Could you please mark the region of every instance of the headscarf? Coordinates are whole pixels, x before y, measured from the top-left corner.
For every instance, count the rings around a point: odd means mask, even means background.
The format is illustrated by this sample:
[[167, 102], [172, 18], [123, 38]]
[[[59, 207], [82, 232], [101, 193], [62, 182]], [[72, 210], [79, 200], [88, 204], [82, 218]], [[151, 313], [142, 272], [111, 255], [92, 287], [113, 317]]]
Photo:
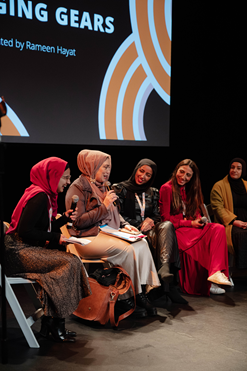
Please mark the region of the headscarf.
[[238, 179], [232, 179], [230, 175], [229, 173], [228, 175], [228, 180], [230, 184], [231, 188], [232, 191], [237, 194], [242, 195], [246, 194], [246, 190], [244, 184], [242, 180], [242, 178], [246, 176], [246, 163], [243, 159], [239, 158], [235, 158], [230, 162], [229, 167], [229, 172], [232, 164], [232, 163], [237, 162], [242, 164], [242, 173], [240, 178]]
[[105, 161], [109, 158], [109, 159], [111, 163], [111, 156], [107, 154], [100, 151], [94, 150], [83, 150], [78, 153], [77, 161], [78, 167], [82, 174], [83, 175], [93, 183], [95, 183], [96, 182], [95, 177], [99, 169]]
[[67, 164], [67, 162], [59, 158], [55, 157], [51, 157], [41, 161], [32, 167], [30, 174], [30, 178], [32, 185], [26, 189], [23, 195], [19, 201], [12, 215], [11, 219], [11, 223], [7, 233], [12, 233], [16, 231], [23, 210], [29, 200], [39, 193], [44, 192], [46, 193], [50, 201], [47, 204], [48, 213], [52, 206], [52, 217], [54, 218], [57, 214], [57, 199], [58, 195], [57, 191], [58, 183], [64, 172]]
[[[148, 159], [143, 159], [138, 162], [138, 163], [134, 169], [133, 173], [129, 179], [120, 183], [122, 185], [127, 189], [126, 200], [125, 198], [124, 209], [124, 215], [134, 219], [136, 218], [135, 207], [135, 193], [140, 193], [145, 192], [151, 187], [154, 182], [156, 176], [157, 170], [157, 166], [152, 160]], [[138, 169], [144, 165], [146, 165], [152, 168], [153, 174], [152, 172], [152, 176], [147, 183], [140, 185], [136, 184], [135, 179], [135, 175]]]
[[[77, 161], [78, 167], [84, 177], [87, 178], [92, 190], [98, 197], [98, 201], [100, 206], [102, 204], [105, 198], [107, 190], [106, 186], [102, 183], [97, 182], [95, 178], [96, 178], [96, 174], [105, 161], [109, 159], [111, 164], [111, 156], [103, 152], [94, 150], [83, 150], [78, 153]], [[108, 216], [100, 222], [102, 225], [107, 224], [111, 227], [117, 229], [120, 227], [120, 219], [118, 209], [114, 205], [110, 205], [112, 206], [108, 209]]]

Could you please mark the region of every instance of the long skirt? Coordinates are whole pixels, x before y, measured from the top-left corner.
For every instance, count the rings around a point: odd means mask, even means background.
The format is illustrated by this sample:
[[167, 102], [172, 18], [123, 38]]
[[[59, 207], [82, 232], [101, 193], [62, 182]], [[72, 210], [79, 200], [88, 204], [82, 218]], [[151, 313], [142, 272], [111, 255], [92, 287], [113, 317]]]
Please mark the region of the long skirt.
[[211, 283], [206, 279], [210, 276], [218, 271], [222, 271], [228, 278], [228, 253], [225, 230], [223, 226], [219, 224], [209, 223], [201, 229], [185, 227], [178, 228], [176, 232], [178, 243], [181, 262], [181, 269], [179, 273], [181, 287], [184, 292], [189, 294], [209, 296]]
[[[99, 258], [114, 265], [119, 265], [124, 268], [131, 278], [136, 294], [142, 293], [142, 285], [160, 286], [159, 280], [153, 259], [147, 243], [145, 239], [135, 242], [131, 244], [123, 240], [100, 232], [96, 237], [85, 237], [93, 242], [83, 246], [77, 244], [75, 245], [78, 252], [81, 257], [87, 259], [95, 259]], [[123, 299], [133, 295], [130, 291], [122, 296]]]
[[15, 235], [5, 235], [6, 263], [6, 272], [7, 276], [20, 277], [36, 281], [40, 285], [39, 294], [39, 298], [42, 304], [45, 316], [50, 316], [63, 318], [73, 313], [77, 307], [81, 299], [91, 294], [84, 266], [77, 257], [69, 253], [56, 250], [51, 250], [40, 247], [33, 247], [23, 242]]

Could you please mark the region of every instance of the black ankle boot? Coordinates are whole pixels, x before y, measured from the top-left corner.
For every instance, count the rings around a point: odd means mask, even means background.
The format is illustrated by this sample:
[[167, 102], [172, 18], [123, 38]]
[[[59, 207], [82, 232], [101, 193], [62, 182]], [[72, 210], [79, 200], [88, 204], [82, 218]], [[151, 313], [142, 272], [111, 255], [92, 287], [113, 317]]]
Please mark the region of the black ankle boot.
[[[119, 314], [119, 315], [124, 313], [134, 308], [134, 301], [132, 296], [131, 298], [130, 298], [123, 300], [118, 300], [116, 304], [116, 310]], [[135, 310], [132, 314], [131, 316], [133, 316], [137, 318], [142, 318], [147, 317], [147, 312], [145, 309], [138, 306], [136, 306]]]
[[40, 334], [44, 337], [48, 337], [49, 335], [49, 331], [50, 333], [49, 329], [48, 324], [52, 319], [53, 318], [49, 316], [45, 316], [43, 315], [41, 319], [41, 327]]
[[170, 298], [172, 302], [182, 304], [188, 304], [188, 301], [181, 296], [178, 290], [174, 284], [170, 284], [169, 287], [169, 292], [166, 293], [166, 295]]
[[139, 293], [141, 294], [136, 295], [136, 304], [141, 307], [146, 309], [147, 312], [149, 316], [156, 316], [157, 314], [157, 310], [150, 302], [147, 297], [144, 293]]
[[[54, 318], [46, 316], [42, 316], [42, 321], [40, 333], [43, 336], [48, 338], [50, 333], [51, 334], [53, 339], [57, 342], [75, 342], [75, 340], [72, 336], [76, 336], [76, 333], [72, 332], [69, 331], [65, 329], [65, 319], [63, 318]], [[69, 335], [69, 334], [73, 334], [74, 335]]]
[[164, 288], [163, 290], [162, 284], [161, 286], [153, 288], [153, 289], [149, 291], [146, 295], [148, 299], [151, 303], [156, 300], [160, 299], [161, 297], [165, 295]]
[[61, 331], [65, 332], [66, 336], [69, 336], [74, 337], [78, 334], [76, 332], [72, 331], [69, 330], [65, 328], [65, 318], [59, 318], [61, 329]]

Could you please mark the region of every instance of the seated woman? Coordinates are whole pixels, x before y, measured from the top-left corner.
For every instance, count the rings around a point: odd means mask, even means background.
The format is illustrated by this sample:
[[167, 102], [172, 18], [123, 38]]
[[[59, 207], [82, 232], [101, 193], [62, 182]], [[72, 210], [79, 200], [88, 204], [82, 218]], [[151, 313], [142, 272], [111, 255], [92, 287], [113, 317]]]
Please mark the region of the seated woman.
[[[211, 223], [204, 223], [201, 218], [201, 213], [200, 209], [203, 204], [203, 199], [199, 175], [199, 171], [195, 163], [190, 158], [182, 161], [178, 164], [173, 172], [171, 179], [160, 188], [160, 210], [162, 221], [168, 220], [172, 222], [175, 227], [181, 261], [181, 269], [179, 272], [181, 288], [185, 292], [189, 294], [200, 295], [209, 295], [211, 283], [232, 286], [227, 277], [228, 273], [228, 258], [226, 238], [224, 229], [222, 225]], [[214, 285], [210, 293], [223, 293], [226, 291]]]
[[233, 255], [235, 255], [235, 264], [238, 269], [247, 269], [247, 182], [242, 179], [246, 174], [246, 162], [240, 158], [235, 158], [230, 162], [229, 169], [229, 174], [213, 186], [210, 199], [211, 205], [214, 213], [215, 221], [224, 225], [227, 239], [228, 251]]
[[[136, 295], [136, 301], [137, 305], [145, 309], [149, 315], [156, 315], [157, 311], [148, 300], [142, 288], [142, 285], [159, 286], [160, 284], [153, 260], [147, 242], [143, 239], [132, 244], [125, 241], [105, 234], [99, 231], [99, 226], [106, 224], [113, 228], [117, 229], [121, 226], [130, 230], [134, 228], [127, 223], [119, 214], [118, 209], [113, 203], [118, 198], [113, 190], [107, 191], [105, 184], [109, 179], [111, 168], [111, 159], [110, 155], [99, 151], [87, 150], [82, 150], [78, 155], [77, 162], [79, 169], [82, 173], [79, 178], [74, 181], [70, 187], [66, 195], [66, 206], [69, 207], [73, 195], [78, 195], [79, 199], [77, 204], [78, 210], [78, 217], [73, 223], [73, 228], [69, 230], [71, 234], [79, 237], [84, 236], [92, 241], [87, 245], [80, 247], [76, 244], [79, 254], [86, 259], [93, 259], [100, 258], [113, 264], [122, 266], [128, 273], [132, 280]], [[133, 307], [133, 300], [129, 299], [130, 293], [127, 293], [121, 303], [125, 308], [129, 308]], [[140, 315], [143, 316], [143, 310]]]
[[[30, 178], [32, 185], [26, 189], [12, 215], [10, 226], [5, 237], [6, 259], [6, 274], [12, 277], [16, 276], [36, 281], [40, 286], [39, 298], [43, 306], [44, 314], [42, 318], [41, 335], [47, 337], [51, 334], [54, 340], [58, 342], [74, 342], [76, 333], [65, 329], [65, 317], [73, 313], [82, 298], [89, 295], [90, 291], [84, 267], [76, 256], [65, 252], [64, 236], [60, 234], [59, 227], [69, 221], [72, 210], [67, 210], [59, 220], [54, 219], [57, 213], [57, 196], [70, 182], [70, 170], [67, 162], [59, 158], [51, 157], [39, 162], [31, 169]], [[72, 220], [76, 217], [77, 211], [71, 215]]]
[[148, 236], [148, 240], [155, 262], [159, 274], [164, 282], [170, 283], [170, 289], [166, 294], [172, 301], [182, 303], [188, 303], [179, 294], [176, 290], [176, 281], [177, 273], [180, 268], [180, 262], [176, 236], [173, 224], [169, 221], [161, 222], [159, 210], [159, 191], [152, 187], [157, 171], [157, 165], [152, 161], [148, 159], [142, 159], [137, 165], [129, 179], [120, 183], [112, 185], [119, 199], [121, 209], [120, 212], [123, 218], [132, 225], [139, 229]]

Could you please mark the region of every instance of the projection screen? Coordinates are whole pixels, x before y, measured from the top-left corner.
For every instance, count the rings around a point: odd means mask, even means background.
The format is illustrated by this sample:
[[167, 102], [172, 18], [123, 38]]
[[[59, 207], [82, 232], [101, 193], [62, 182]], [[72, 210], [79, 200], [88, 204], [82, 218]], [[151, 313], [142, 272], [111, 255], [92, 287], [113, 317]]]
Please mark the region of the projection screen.
[[2, 0], [0, 4], [0, 57], [1, 63], [0, 96], [4, 96], [7, 104], [7, 115], [2, 118], [1, 140], [5, 142], [106, 145], [169, 146], [171, 56], [172, 0], [53, 0], [48, 1]]

